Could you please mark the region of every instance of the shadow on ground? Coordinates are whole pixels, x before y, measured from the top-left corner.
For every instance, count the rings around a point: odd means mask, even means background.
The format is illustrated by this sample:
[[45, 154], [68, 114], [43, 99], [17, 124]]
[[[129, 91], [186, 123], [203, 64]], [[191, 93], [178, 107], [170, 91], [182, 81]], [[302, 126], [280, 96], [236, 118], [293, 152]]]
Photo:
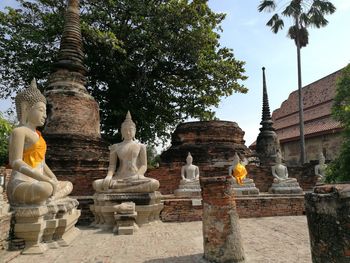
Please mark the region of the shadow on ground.
[[173, 257], [159, 259], [155, 259], [144, 261], [144, 263], [190, 263], [188, 262], [195, 263], [205, 263], [209, 262], [205, 260], [202, 253], [198, 254], [190, 255], [185, 256]]

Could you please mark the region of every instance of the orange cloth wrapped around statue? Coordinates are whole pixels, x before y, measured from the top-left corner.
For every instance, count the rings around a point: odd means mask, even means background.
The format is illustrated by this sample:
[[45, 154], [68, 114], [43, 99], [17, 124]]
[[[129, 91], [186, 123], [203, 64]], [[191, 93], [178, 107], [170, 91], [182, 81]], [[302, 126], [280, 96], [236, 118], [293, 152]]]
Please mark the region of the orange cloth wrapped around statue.
[[235, 177], [238, 184], [243, 185], [243, 181], [247, 174], [247, 171], [243, 164], [238, 163], [235, 167], [233, 171], [233, 176]]
[[29, 165], [34, 168], [38, 166], [45, 158], [46, 150], [47, 148], [46, 143], [41, 134], [39, 131], [35, 131], [39, 136], [39, 140], [32, 145], [27, 149], [24, 150], [23, 155], [23, 161]]

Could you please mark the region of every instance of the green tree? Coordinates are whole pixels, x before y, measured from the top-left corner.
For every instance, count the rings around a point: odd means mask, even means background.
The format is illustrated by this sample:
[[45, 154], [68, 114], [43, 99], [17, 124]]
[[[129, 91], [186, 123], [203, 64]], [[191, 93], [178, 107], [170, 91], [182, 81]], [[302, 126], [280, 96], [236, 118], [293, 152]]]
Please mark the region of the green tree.
[[[297, 50], [297, 61], [298, 83], [298, 94], [299, 116], [300, 138], [300, 161], [303, 165], [306, 161], [304, 130], [303, 104], [302, 91], [301, 60], [300, 51], [302, 47], [306, 47], [309, 41], [309, 34], [307, 28], [312, 27], [320, 28], [326, 26], [329, 22], [325, 19], [325, 15], [334, 13], [336, 9], [334, 5], [330, 1], [322, 0], [290, 0], [280, 15], [276, 12], [267, 23], [266, 25], [270, 27], [273, 32], [276, 33], [284, 27], [284, 22], [281, 16], [292, 19], [292, 24], [288, 30], [288, 37], [294, 40]], [[258, 7], [259, 12], [265, 11], [270, 12], [274, 12], [277, 6], [276, 1], [272, 0], [263, 0]]]
[[329, 182], [333, 182], [350, 181], [350, 63], [342, 71], [342, 75], [337, 79], [336, 86], [336, 95], [334, 99], [334, 105], [333, 103], [332, 113], [335, 119], [339, 121], [343, 124], [344, 128], [343, 134], [344, 138], [340, 152], [338, 157], [330, 164], [328, 168], [326, 180]]
[[[215, 114], [212, 109], [219, 104], [221, 97], [230, 95], [234, 92], [247, 92], [246, 88], [238, 82], [245, 79], [244, 72], [244, 62], [236, 60], [232, 50], [220, 46], [219, 41], [220, 24], [225, 17], [223, 13], [215, 13], [208, 7], [207, 0], [111, 0], [106, 1], [94, 0], [81, 0], [81, 23], [87, 65], [89, 72], [87, 88], [100, 105], [101, 125], [104, 136], [111, 138], [118, 138], [118, 129], [125, 117], [126, 111], [130, 110], [138, 129], [137, 137], [144, 141], [153, 142], [155, 137], [164, 139], [169, 137], [169, 132], [180, 122], [189, 117], [205, 120], [214, 118]], [[6, 12], [0, 12], [0, 97], [6, 98], [28, 83], [33, 77], [37, 78], [43, 89], [53, 63], [56, 59], [63, 27], [63, 17], [66, 0], [17, 0], [20, 4], [20, 9], [8, 8]]]
[[8, 139], [9, 135], [13, 128], [13, 125], [3, 117], [2, 113], [0, 111], [0, 166], [6, 165], [8, 162]]

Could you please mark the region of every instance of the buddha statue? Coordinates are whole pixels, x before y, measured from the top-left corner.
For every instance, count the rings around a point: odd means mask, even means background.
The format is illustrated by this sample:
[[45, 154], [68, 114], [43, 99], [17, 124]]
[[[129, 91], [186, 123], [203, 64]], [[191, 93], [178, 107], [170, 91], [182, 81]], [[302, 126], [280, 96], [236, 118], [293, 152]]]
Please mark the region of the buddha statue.
[[298, 181], [294, 178], [288, 178], [288, 172], [287, 167], [282, 164], [282, 157], [280, 153], [278, 152], [275, 159], [276, 163], [275, 165], [271, 167], [273, 178], [274, 176], [273, 182], [276, 183], [283, 183], [296, 182]]
[[179, 186], [174, 192], [174, 195], [178, 197], [185, 198], [189, 197], [193, 199], [196, 199], [201, 197], [201, 190], [199, 180], [199, 167], [195, 165], [192, 164], [193, 160], [193, 158], [190, 152], [189, 152], [186, 159], [186, 165], [182, 166], [181, 169], [181, 178]]
[[96, 192], [101, 192], [130, 193], [150, 193], [156, 191], [159, 187], [159, 182], [152, 178], [148, 178], [144, 176], [147, 169], [147, 159], [146, 146], [135, 141], [136, 126], [132, 119], [129, 110], [124, 121], [121, 126], [121, 131], [123, 142], [115, 144], [109, 147], [110, 151], [110, 158], [107, 176], [103, 179], [95, 180], [93, 183], [93, 187]]
[[325, 158], [322, 152], [321, 152], [318, 157], [319, 157], [319, 164], [317, 164], [314, 168], [315, 174], [317, 178], [317, 181], [320, 182], [324, 179], [327, 166], [327, 164], [325, 164]]
[[236, 181], [237, 184], [242, 185], [246, 182], [252, 183], [251, 182], [254, 180], [247, 178], [246, 179], [247, 171], [245, 167], [245, 166], [248, 162], [249, 161], [245, 158], [244, 157], [244, 162], [241, 162], [240, 158], [236, 152], [233, 159], [232, 166], [229, 167], [229, 175], [235, 177]]
[[199, 170], [198, 166], [192, 164], [193, 160], [193, 156], [192, 158], [190, 151], [186, 159], [186, 165], [182, 166], [181, 171], [181, 177], [183, 182], [186, 183], [190, 182], [199, 181]]
[[11, 133], [9, 143], [9, 162], [12, 168], [12, 173], [9, 181], [7, 185], [7, 193], [11, 205], [42, 205], [52, 200], [56, 200], [65, 197], [72, 191], [73, 187], [72, 182], [62, 181], [58, 181], [55, 175], [45, 163], [46, 144], [41, 134], [36, 128], [44, 125], [46, 118], [46, 99], [37, 88], [35, 78], [29, 87], [17, 94], [15, 101], [19, 124]]

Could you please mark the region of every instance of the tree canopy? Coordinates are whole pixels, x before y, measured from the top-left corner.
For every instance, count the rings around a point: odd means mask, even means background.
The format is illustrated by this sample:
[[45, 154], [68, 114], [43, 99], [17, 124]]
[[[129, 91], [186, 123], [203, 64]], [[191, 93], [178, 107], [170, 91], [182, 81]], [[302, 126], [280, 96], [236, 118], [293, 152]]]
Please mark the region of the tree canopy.
[[350, 63], [342, 71], [342, 75], [337, 79], [336, 86], [336, 95], [334, 99], [334, 105], [333, 103], [332, 113], [335, 119], [339, 121], [343, 124], [344, 128], [343, 134], [344, 138], [340, 152], [338, 157], [330, 164], [327, 175], [327, 182], [333, 182], [350, 181]]
[[[240, 81], [246, 79], [244, 75], [244, 62], [236, 60], [231, 49], [220, 46], [219, 41], [221, 29], [220, 25], [226, 15], [220, 13], [215, 13], [209, 7], [206, 0], [108, 0], [104, 1], [94, 0], [81, 0], [81, 25], [86, 58], [85, 63], [89, 70], [87, 88], [100, 105], [101, 128], [105, 137], [115, 137], [117, 131], [125, 117], [126, 113], [129, 109], [138, 128], [137, 138], [151, 143], [156, 137], [164, 139], [168, 137], [171, 130], [180, 122], [189, 117], [207, 120], [214, 118], [213, 107], [218, 106], [221, 97], [231, 95], [235, 92], [248, 92]], [[7, 98], [30, 81], [33, 77], [37, 78], [40, 86], [45, 90], [45, 84], [57, 55], [64, 22], [65, 0], [16, 0], [21, 4], [19, 9], [7, 8], [6, 12], [0, 12], [0, 98]]]
[[8, 162], [8, 138], [11, 131], [12, 131], [13, 125], [3, 117], [2, 113], [0, 111], [0, 166], [6, 165]]

